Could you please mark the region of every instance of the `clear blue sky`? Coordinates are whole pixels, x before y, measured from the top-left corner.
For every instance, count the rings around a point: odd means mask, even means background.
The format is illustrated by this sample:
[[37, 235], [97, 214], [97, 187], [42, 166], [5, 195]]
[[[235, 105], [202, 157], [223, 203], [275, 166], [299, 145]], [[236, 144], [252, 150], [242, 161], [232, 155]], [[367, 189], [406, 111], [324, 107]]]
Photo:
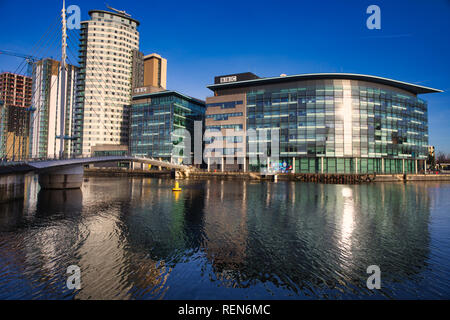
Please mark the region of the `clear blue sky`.
[[[252, 1], [248, 0], [206, 1], [201, 0], [189, 1], [132, 1], [106, 0], [110, 6], [126, 11], [141, 22], [140, 31], [140, 50], [147, 54], [155, 52], [168, 59], [168, 87], [202, 99], [212, 94], [205, 86], [212, 83], [215, 75], [250, 71], [260, 76], [273, 76], [320, 72], [345, 72], [370, 74], [437, 88], [446, 92], [421, 96], [429, 102], [430, 143], [438, 149], [450, 154], [450, 0], [420, 1], [416, 0], [392, 1], [371, 0], [289, 1]], [[0, 0], [0, 49], [31, 53], [33, 46], [60, 14], [61, 1], [22, 1]], [[381, 7], [381, 30], [370, 30], [366, 28], [366, 9], [371, 3]], [[92, 9], [105, 9], [105, 1], [66, 0], [67, 5], [76, 4], [82, 9], [82, 20], [88, 19], [88, 11]], [[15, 71], [21, 59], [0, 56], [0, 71]], [[56, 48], [47, 54], [58, 58]]]

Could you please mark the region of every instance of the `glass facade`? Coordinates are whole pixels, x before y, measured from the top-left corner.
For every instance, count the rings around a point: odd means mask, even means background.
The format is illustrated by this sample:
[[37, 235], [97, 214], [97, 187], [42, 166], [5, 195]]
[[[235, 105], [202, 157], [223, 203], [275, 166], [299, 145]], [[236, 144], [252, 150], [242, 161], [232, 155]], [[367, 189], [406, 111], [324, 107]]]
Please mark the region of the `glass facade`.
[[113, 156], [125, 156], [129, 153], [125, 150], [104, 150], [102, 151], [94, 151], [93, 154], [94, 157], [98, 157]]
[[[191, 134], [191, 143], [193, 145], [194, 131], [194, 121], [202, 121], [205, 113], [205, 104], [199, 100], [195, 100], [174, 92], [145, 95], [134, 99], [134, 102], [131, 108], [130, 125], [130, 150], [132, 155], [147, 157], [160, 158], [171, 161], [174, 155], [174, 147], [182, 141], [183, 137], [179, 136], [173, 143], [173, 137], [177, 129], [185, 129]], [[191, 154], [193, 152], [193, 148], [191, 144]], [[186, 156], [183, 149], [181, 153]]]
[[[427, 111], [427, 103], [413, 94], [401, 89], [371, 82], [352, 80], [318, 80], [296, 81], [280, 85], [251, 87], [246, 88], [247, 104], [247, 130], [255, 130], [260, 133], [265, 130], [267, 134], [259, 134], [252, 138], [247, 137], [247, 157], [250, 150], [258, 150], [259, 143], [268, 141], [267, 151], [271, 149], [270, 141], [271, 129], [279, 130], [279, 163], [286, 163], [298, 173], [382, 173], [411, 173], [416, 171], [416, 159], [425, 160], [427, 156], [428, 136]], [[258, 163], [249, 165], [250, 171], [258, 171], [268, 163], [258, 159]]]

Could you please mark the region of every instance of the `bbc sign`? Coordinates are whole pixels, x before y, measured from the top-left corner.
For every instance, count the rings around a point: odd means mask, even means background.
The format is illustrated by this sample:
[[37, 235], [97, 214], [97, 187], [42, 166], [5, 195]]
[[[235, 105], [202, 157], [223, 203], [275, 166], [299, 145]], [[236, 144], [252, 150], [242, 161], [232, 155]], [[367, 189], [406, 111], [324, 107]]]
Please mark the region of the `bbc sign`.
[[224, 83], [235, 82], [237, 81], [237, 76], [230, 76], [226, 77], [221, 77], [220, 79], [220, 83]]
[[231, 74], [218, 76], [214, 78], [214, 83], [217, 84], [222, 84], [231, 83], [250, 80], [256, 79], [260, 78], [259, 77], [252, 73], [248, 72], [247, 73]]

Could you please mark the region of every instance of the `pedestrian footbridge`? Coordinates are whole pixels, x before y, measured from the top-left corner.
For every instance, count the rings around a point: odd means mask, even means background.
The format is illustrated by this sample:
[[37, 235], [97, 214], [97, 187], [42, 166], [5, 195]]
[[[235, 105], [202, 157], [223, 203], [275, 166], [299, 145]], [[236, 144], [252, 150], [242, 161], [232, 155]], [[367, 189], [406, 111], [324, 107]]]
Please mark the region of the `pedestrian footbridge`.
[[188, 176], [190, 171], [196, 170], [194, 167], [151, 158], [128, 156], [104, 156], [100, 157], [77, 158], [65, 159], [31, 159], [28, 161], [4, 162], [0, 162], [0, 189], [2, 188], [2, 184], [7, 180], [15, 179], [29, 172], [36, 172], [39, 176], [39, 182], [42, 188], [47, 189], [69, 189], [80, 188], [83, 182], [84, 166], [92, 164], [97, 164], [115, 162], [124, 162], [149, 164], [153, 166], [174, 170], [177, 176]]

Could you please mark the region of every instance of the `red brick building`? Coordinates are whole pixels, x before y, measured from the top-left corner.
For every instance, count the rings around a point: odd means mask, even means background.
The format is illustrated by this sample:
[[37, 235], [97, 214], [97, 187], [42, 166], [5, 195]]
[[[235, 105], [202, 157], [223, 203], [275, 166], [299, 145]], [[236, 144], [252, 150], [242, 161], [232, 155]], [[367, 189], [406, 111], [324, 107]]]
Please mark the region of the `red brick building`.
[[29, 150], [29, 134], [30, 114], [29, 109], [31, 105], [32, 91], [32, 79], [26, 76], [5, 72], [0, 74], [0, 144], [0, 157], [4, 158], [13, 159], [24, 158], [28, 156]]

